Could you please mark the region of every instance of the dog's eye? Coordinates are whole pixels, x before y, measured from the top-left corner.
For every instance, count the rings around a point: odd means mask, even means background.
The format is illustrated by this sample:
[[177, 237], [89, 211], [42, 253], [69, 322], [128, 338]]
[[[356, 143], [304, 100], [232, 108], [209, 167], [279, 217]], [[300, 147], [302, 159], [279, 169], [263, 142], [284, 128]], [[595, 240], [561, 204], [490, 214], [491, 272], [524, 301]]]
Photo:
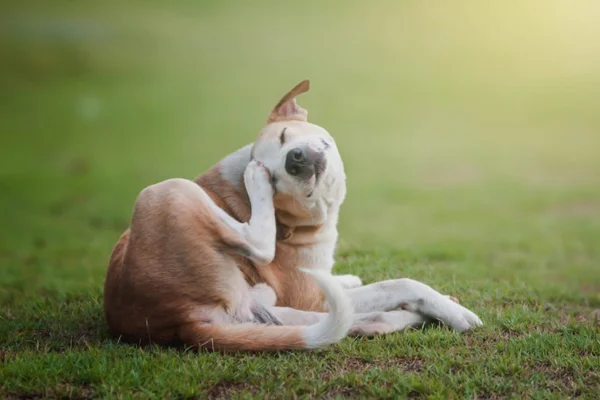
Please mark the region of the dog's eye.
[[287, 127], [283, 129], [280, 135], [280, 142], [282, 146], [284, 144], [286, 139], [285, 134]]
[[321, 141], [323, 144], [326, 150], [327, 149], [330, 147], [330, 146], [328, 142], [323, 139], [321, 139]]

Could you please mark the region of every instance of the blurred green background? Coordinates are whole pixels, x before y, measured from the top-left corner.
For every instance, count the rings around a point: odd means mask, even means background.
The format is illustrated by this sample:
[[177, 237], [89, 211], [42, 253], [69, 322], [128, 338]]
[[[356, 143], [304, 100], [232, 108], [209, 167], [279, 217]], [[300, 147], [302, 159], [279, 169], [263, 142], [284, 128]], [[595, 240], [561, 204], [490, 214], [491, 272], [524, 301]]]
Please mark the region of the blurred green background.
[[[573, 293], [586, 286], [593, 293], [599, 288], [600, 190], [600, 2], [592, 1], [428, 2], [388, 1], [367, 3], [355, 1], [323, 2], [309, 0], [301, 2], [135, 1], [71, 2], [3, 1], [0, 22], [0, 186], [2, 293], [9, 300], [41, 288], [60, 291], [100, 287], [113, 243], [128, 223], [135, 196], [144, 186], [173, 176], [192, 178], [238, 147], [252, 141], [278, 98], [304, 77], [312, 79], [312, 90], [300, 99], [312, 121], [327, 128], [336, 139], [347, 166], [349, 192], [340, 222], [342, 255], [372, 253], [371, 263], [388, 254], [399, 254], [408, 262], [445, 260], [463, 265], [448, 272], [464, 280], [491, 279], [535, 285], [540, 276]], [[395, 274], [375, 266], [359, 267], [361, 274], [378, 278]], [[435, 267], [424, 267], [421, 277], [436, 276]], [[522, 261], [534, 254], [534, 268]]]
[[[148, 1], [56, 1], [4, 0], [0, 8], [0, 396], [112, 398], [128, 393], [137, 398], [187, 398], [236, 394], [261, 398], [344, 394], [365, 397], [503, 398], [513, 395], [542, 398], [591, 397], [598, 392], [598, 311], [600, 300], [600, 3], [596, 0], [565, 1], [313, 1], [292, 2]], [[486, 326], [463, 336], [442, 328], [384, 336], [373, 340], [347, 339], [321, 353], [225, 357], [122, 345], [108, 335], [102, 315], [102, 285], [111, 248], [128, 224], [136, 196], [143, 187], [170, 177], [193, 178], [230, 152], [254, 140], [274, 104], [297, 82], [310, 77], [313, 89], [299, 99], [312, 121], [327, 128], [336, 139], [346, 165], [349, 192], [341, 213], [337, 272], [359, 274], [365, 282], [408, 276], [458, 298], [481, 316]]]

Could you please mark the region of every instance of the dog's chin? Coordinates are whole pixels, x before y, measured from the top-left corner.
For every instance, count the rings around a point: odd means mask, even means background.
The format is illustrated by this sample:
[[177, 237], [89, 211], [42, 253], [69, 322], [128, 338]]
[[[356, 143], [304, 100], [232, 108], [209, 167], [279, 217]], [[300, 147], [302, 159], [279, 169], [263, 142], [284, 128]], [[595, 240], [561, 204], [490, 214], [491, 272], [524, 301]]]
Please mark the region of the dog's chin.
[[280, 179], [278, 179], [274, 182], [272, 182], [274, 193], [286, 194], [292, 196], [298, 200], [303, 197], [308, 198], [312, 198], [315, 194], [319, 186], [320, 180], [314, 175], [306, 180], [300, 180], [293, 178], [289, 178], [284, 182]]

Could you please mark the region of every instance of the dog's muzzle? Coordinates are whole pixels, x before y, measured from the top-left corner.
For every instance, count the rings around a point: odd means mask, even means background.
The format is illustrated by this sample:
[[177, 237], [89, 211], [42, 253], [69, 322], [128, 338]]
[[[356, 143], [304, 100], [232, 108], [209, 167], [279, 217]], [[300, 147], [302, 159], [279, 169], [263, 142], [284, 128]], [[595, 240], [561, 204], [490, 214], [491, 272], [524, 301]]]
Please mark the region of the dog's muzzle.
[[317, 182], [320, 175], [325, 169], [326, 165], [325, 153], [323, 151], [315, 150], [309, 147], [304, 148], [295, 148], [289, 151], [286, 156], [285, 169], [287, 173], [301, 180], [309, 180], [314, 175]]

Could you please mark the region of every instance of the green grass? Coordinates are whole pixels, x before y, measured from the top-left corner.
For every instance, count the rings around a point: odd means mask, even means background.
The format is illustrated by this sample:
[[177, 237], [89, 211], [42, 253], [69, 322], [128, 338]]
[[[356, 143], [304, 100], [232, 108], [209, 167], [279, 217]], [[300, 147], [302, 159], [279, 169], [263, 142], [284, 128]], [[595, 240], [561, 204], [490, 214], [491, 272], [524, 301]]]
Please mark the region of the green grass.
[[[574, 8], [570, 2], [509, 1], [491, 5], [465, 1], [442, 4], [388, 1], [367, 6], [360, 2], [258, 2], [224, 5], [217, 1], [154, 2], [4, 2], [0, 20], [0, 397], [145, 398], [288, 398], [292, 397], [405, 398], [594, 398], [600, 390], [600, 114], [598, 110], [600, 91], [599, 5], [589, 0]], [[102, 284], [111, 248], [127, 225], [135, 197], [142, 187], [169, 177], [194, 177], [236, 148], [253, 140], [279, 95], [308, 76], [314, 88], [300, 99], [311, 120], [327, 128], [336, 138], [346, 164], [349, 192], [341, 214], [337, 272], [356, 273], [367, 282], [409, 276], [457, 297], [483, 319], [485, 327], [463, 335], [437, 327], [367, 339], [348, 339], [321, 352], [256, 355], [201, 354], [174, 349], [125, 345], [110, 337], [102, 316]]]

